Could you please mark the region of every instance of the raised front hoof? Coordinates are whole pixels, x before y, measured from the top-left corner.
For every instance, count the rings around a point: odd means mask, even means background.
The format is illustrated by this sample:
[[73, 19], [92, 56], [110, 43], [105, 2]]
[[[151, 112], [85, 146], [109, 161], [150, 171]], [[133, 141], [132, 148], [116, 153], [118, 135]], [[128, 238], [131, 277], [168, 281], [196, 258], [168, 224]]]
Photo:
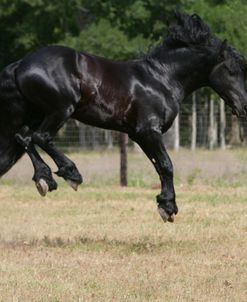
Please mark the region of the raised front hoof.
[[71, 186], [73, 190], [77, 191], [78, 189], [78, 187], [81, 183], [76, 182], [68, 179], [66, 179], [66, 181], [69, 185], [70, 186]]
[[161, 207], [158, 206], [158, 211], [161, 217], [165, 224], [167, 221], [173, 223], [174, 221], [174, 214], [170, 215]]
[[171, 199], [167, 199], [163, 194], [161, 194], [157, 196], [158, 210], [159, 213], [164, 222], [174, 222], [175, 216], [178, 212], [178, 209], [175, 200]]
[[57, 189], [57, 184], [54, 180], [50, 181], [45, 180], [47, 179], [41, 178], [37, 181], [35, 181], [36, 187], [40, 195], [44, 197], [44, 195], [45, 197], [48, 191], [52, 191]]

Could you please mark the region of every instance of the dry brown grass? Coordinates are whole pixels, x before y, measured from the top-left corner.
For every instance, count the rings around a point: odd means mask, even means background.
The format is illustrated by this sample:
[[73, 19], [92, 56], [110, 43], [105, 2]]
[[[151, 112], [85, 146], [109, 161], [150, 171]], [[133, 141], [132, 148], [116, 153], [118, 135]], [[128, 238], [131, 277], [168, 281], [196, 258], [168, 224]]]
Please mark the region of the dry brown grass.
[[[222, 184], [218, 186], [205, 180], [197, 184], [197, 178], [191, 182], [189, 170], [186, 175], [177, 185], [177, 197], [180, 210], [174, 224], [163, 224], [157, 213], [154, 198], [157, 191], [141, 187], [122, 189], [115, 185], [99, 186], [98, 181], [82, 188], [76, 193], [60, 182], [60, 189], [44, 198], [40, 197], [31, 183], [27, 173], [27, 180], [21, 182], [10, 174], [1, 181], [0, 196], [0, 301], [125, 301], [232, 301], [243, 302], [247, 301], [247, 186], [237, 185], [231, 186]], [[151, 185], [157, 181], [145, 179], [146, 183]], [[137, 162], [142, 163], [137, 154]], [[19, 170], [20, 174], [28, 172]], [[143, 169], [147, 162], [143, 162]]]

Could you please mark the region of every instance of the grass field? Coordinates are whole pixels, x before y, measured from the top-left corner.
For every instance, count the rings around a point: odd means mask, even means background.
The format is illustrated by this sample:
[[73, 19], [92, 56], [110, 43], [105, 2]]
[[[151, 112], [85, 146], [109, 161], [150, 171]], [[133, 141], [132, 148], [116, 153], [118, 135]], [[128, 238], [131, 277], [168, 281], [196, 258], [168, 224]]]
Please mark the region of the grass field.
[[155, 196], [158, 192], [158, 179], [148, 161], [140, 154], [130, 154], [129, 163], [129, 173], [130, 187], [125, 189], [118, 186], [118, 155], [114, 153], [90, 153], [71, 155], [85, 177], [85, 184], [76, 193], [59, 180], [59, 190], [43, 198], [38, 195], [31, 180], [32, 170], [29, 161], [25, 158], [0, 181], [0, 301], [168, 301], [247, 301], [247, 150], [216, 151], [212, 152], [202, 151], [194, 153], [185, 150], [171, 155], [175, 165], [177, 200], [180, 211], [173, 224], [164, 224], [158, 215], [155, 203]]

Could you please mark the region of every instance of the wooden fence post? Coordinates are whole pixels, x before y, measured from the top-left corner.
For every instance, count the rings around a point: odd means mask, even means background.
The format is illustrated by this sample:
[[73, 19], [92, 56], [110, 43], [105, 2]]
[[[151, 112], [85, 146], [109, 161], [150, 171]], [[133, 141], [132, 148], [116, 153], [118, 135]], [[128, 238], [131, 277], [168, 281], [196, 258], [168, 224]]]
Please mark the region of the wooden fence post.
[[196, 147], [197, 129], [197, 120], [196, 103], [196, 94], [195, 92], [192, 96], [192, 127], [191, 144], [191, 150], [194, 151], [195, 151]]
[[209, 104], [210, 102], [209, 123], [209, 149], [212, 150], [215, 146], [217, 142], [217, 123], [215, 119], [215, 115], [214, 100], [211, 98], [210, 97]]
[[220, 99], [220, 143], [221, 149], [225, 150], [224, 149], [226, 148], [225, 137], [226, 122], [225, 109], [225, 104], [223, 100], [224, 99]]
[[120, 155], [120, 185], [122, 186], [126, 186], [128, 185], [127, 172], [127, 148], [128, 138], [127, 134], [123, 133], [120, 133], [119, 136]]

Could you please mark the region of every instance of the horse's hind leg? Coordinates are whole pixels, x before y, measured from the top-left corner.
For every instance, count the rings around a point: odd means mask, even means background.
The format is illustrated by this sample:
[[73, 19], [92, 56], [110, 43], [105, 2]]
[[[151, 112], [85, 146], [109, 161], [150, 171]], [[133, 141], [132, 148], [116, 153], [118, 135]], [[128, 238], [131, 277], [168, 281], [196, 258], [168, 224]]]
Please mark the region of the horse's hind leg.
[[18, 143], [23, 146], [26, 152], [29, 156], [32, 162], [34, 169], [34, 175], [32, 179], [35, 181], [37, 189], [42, 196], [45, 196], [48, 191], [51, 191], [56, 189], [57, 188], [57, 184], [53, 178], [52, 175], [51, 171], [49, 167], [43, 160], [38, 153], [34, 146], [27, 127], [23, 127], [20, 132], [15, 135], [15, 138]]
[[51, 139], [51, 138], [48, 133], [46, 133], [34, 132], [32, 138], [33, 138], [33, 142], [39, 146], [41, 148], [49, 155], [50, 155], [56, 164], [58, 168], [58, 172], [54, 172], [60, 177], [63, 177], [69, 184], [74, 190], [77, 190], [79, 184], [81, 184], [83, 180], [77, 168], [73, 162], [57, 149]]
[[82, 183], [82, 177], [74, 163], [62, 153], [57, 149], [52, 141], [52, 139], [55, 134], [66, 120], [66, 118], [62, 119], [63, 115], [58, 113], [54, 114], [46, 117], [39, 128], [35, 131], [34, 131], [32, 135], [32, 139], [33, 143], [37, 145], [45, 151], [53, 159], [56, 164], [58, 168], [57, 175], [64, 178], [71, 186], [75, 190], [77, 190], [78, 185]]

